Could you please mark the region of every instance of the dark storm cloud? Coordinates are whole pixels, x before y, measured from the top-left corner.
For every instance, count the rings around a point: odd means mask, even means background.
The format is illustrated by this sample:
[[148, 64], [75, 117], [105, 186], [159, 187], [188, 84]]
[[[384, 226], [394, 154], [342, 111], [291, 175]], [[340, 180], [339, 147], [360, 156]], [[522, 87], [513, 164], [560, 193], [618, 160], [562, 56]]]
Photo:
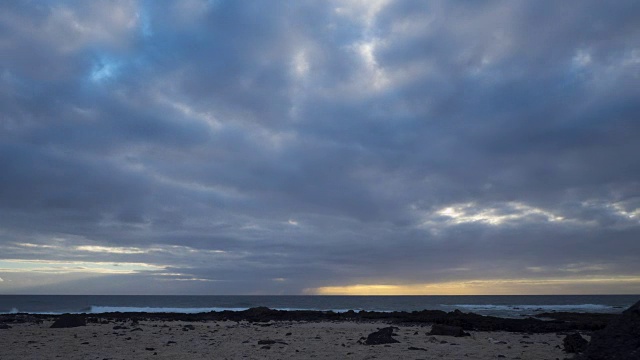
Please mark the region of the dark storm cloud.
[[565, 2], [244, 2], [195, 0], [174, 2], [10, 2], [0, 5], [0, 233], [2, 292], [114, 292], [159, 293], [169, 284], [176, 293], [296, 293], [320, 287], [360, 284], [409, 284], [502, 279], [633, 279], [617, 288], [619, 292], [639, 292], [640, 170], [639, 114], [640, 28], [636, 24], [640, 9], [633, 1], [606, 4], [595, 1]]

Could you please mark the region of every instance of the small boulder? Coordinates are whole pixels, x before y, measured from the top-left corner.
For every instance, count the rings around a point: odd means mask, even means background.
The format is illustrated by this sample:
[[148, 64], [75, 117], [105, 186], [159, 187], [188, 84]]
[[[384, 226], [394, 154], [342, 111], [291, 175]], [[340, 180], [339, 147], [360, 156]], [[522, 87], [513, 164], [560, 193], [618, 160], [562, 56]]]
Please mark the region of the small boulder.
[[366, 339], [363, 343], [367, 345], [375, 345], [395, 343], [399, 343], [399, 341], [393, 338], [393, 333], [394, 327], [387, 327], [379, 330], [368, 335]]
[[71, 328], [75, 327], [86, 326], [86, 320], [84, 315], [72, 314], [62, 314], [49, 328]]
[[435, 335], [452, 336], [457, 337], [470, 336], [470, 334], [465, 332], [462, 327], [458, 326], [454, 326], [438, 324], [433, 324], [431, 331], [428, 335]]
[[10, 326], [6, 324], [1, 324], [0, 322], [0, 329], [11, 329], [11, 326]]
[[580, 353], [584, 351], [587, 347], [588, 341], [582, 337], [578, 332], [571, 334], [566, 336], [563, 341], [564, 351], [568, 353]]

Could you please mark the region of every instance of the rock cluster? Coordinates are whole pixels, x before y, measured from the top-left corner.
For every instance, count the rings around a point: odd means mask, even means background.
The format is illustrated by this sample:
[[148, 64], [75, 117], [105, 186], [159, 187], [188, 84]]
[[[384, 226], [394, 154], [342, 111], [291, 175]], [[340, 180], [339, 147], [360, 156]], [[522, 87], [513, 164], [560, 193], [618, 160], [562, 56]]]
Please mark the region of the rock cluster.
[[[560, 313], [544, 315], [553, 320], [543, 320], [532, 317], [521, 319], [492, 317], [458, 311], [448, 312], [433, 310], [390, 312], [360, 311], [356, 312], [352, 310], [342, 313], [327, 311], [297, 310], [293, 311], [276, 310], [263, 307], [259, 307], [241, 311], [224, 311], [193, 314], [171, 313], [146, 313], [142, 312], [120, 313], [82, 314], [54, 316], [50, 315], [30, 315], [28, 319], [22, 314], [10, 314], [0, 315], [0, 323], [35, 322], [58, 320], [55, 327], [84, 326], [86, 322], [100, 323], [121, 322], [132, 319], [141, 320], [185, 321], [195, 323], [205, 321], [246, 321], [265, 324], [260, 326], [272, 326], [270, 322], [285, 321], [381, 321], [398, 324], [436, 324], [459, 327], [466, 331], [502, 331], [532, 333], [551, 333], [577, 331], [589, 332], [603, 329], [608, 322], [621, 316], [614, 314]], [[193, 330], [185, 326], [184, 331]]]

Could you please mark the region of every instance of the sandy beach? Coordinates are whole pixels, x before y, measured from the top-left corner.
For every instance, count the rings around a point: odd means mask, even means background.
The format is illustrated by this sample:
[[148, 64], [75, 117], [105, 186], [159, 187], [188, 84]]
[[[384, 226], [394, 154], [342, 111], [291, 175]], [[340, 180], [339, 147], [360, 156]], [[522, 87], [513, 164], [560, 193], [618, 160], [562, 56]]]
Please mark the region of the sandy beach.
[[52, 321], [12, 324], [10, 329], [0, 330], [0, 360], [21, 359], [191, 359], [337, 359], [521, 359], [562, 359], [570, 356], [562, 351], [563, 333], [531, 334], [500, 332], [471, 332], [471, 337], [428, 336], [431, 326], [395, 324], [394, 337], [399, 343], [380, 345], [365, 345], [360, 343], [363, 337], [390, 324], [379, 322], [278, 322], [259, 323], [227, 321], [195, 322], [150, 320], [133, 323], [129, 321], [106, 321], [73, 328], [50, 328]]

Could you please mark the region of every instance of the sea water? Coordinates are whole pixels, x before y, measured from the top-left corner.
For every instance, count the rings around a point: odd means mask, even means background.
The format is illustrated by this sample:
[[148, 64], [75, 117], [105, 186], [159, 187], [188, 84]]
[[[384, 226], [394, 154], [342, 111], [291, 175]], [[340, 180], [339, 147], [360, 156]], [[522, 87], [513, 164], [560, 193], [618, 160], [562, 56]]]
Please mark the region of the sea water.
[[312, 310], [342, 312], [350, 310], [381, 311], [380, 312], [433, 310], [473, 312], [478, 314], [505, 317], [521, 317], [543, 312], [565, 311], [570, 312], [609, 313], [619, 313], [639, 300], [640, 295], [546, 295], [454, 296], [255, 296], [141, 296], [113, 295], [0, 295], [0, 313], [26, 313], [49, 314], [76, 313], [132, 312], [161, 312], [194, 313], [228, 310], [240, 311], [253, 307], [262, 306], [282, 310]]

